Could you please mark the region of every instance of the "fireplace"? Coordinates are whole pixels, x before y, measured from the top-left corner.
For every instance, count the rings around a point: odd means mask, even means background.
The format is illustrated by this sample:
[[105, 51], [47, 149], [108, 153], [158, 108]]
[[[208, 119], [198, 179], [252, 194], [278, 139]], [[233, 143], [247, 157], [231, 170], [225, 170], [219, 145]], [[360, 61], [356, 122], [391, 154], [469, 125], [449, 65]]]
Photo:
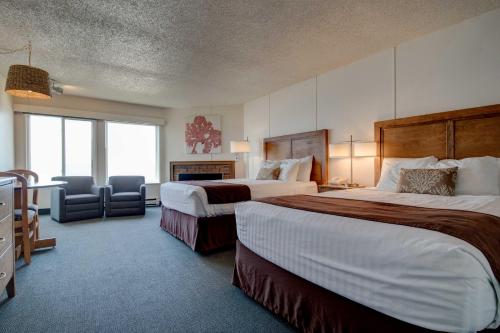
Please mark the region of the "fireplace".
[[231, 160], [226, 161], [170, 161], [170, 180], [174, 181], [181, 180], [181, 174], [183, 179], [184, 180], [198, 180], [221, 179], [235, 179], [235, 161]]
[[179, 181], [200, 180], [216, 180], [223, 179], [223, 174], [221, 173], [179, 173], [178, 175], [178, 179]]

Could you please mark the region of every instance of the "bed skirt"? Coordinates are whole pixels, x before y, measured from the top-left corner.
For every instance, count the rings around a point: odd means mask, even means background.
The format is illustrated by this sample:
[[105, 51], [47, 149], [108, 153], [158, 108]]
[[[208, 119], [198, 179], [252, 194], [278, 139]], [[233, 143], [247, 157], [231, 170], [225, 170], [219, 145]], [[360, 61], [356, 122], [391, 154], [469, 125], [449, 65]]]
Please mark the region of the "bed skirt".
[[262, 258], [237, 241], [235, 264], [232, 283], [250, 297], [274, 313], [282, 317], [302, 332], [434, 332], [417, 326], [409, 324], [381, 313], [329, 291], [295, 275]]
[[161, 228], [187, 244], [192, 250], [203, 253], [230, 247], [234, 247], [237, 238], [236, 229], [235, 215], [233, 214], [210, 217], [197, 217], [190, 215], [162, 206], [162, 215], [160, 223]]

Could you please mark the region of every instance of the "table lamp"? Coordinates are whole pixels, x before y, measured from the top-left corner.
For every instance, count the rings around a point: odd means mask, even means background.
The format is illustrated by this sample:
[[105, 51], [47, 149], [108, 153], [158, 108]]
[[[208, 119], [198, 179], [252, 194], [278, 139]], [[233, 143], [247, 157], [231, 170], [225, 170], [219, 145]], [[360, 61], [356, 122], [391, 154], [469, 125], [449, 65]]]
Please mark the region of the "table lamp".
[[249, 143], [247, 139], [243, 141], [230, 141], [230, 152], [234, 154], [235, 154], [235, 160], [239, 162], [240, 157], [239, 153], [247, 153], [251, 151], [251, 148]]
[[353, 157], [372, 157], [376, 156], [376, 142], [367, 142], [353, 139], [351, 134], [350, 140], [342, 143], [332, 144], [329, 147], [330, 158], [350, 158], [350, 177], [348, 187], [357, 187], [360, 185], [353, 182]]

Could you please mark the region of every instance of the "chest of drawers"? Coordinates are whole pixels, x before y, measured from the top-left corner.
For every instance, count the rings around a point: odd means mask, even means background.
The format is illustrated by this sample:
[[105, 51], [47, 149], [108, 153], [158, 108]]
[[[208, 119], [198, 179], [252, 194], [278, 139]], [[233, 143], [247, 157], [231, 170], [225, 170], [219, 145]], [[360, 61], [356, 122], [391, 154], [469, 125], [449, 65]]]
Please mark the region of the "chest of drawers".
[[15, 297], [15, 271], [14, 248], [14, 227], [13, 204], [15, 178], [0, 178], [0, 293], [5, 287], [9, 297]]

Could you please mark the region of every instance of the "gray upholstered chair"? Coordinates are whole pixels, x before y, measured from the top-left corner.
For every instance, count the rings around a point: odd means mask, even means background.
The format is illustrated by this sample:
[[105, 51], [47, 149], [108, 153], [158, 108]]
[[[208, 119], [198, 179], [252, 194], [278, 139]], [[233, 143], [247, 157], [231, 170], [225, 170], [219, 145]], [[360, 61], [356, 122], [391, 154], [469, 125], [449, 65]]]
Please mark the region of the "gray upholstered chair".
[[145, 215], [145, 203], [146, 195], [145, 178], [142, 176], [110, 176], [108, 182], [108, 184], [105, 188], [105, 208], [106, 216]]
[[93, 177], [89, 176], [69, 176], [65, 177], [62, 176], [58, 177], [53, 177], [52, 180], [65, 181], [68, 183], [53, 189], [51, 195], [51, 218], [59, 222], [65, 222], [102, 217], [104, 212], [104, 187], [95, 185]]

